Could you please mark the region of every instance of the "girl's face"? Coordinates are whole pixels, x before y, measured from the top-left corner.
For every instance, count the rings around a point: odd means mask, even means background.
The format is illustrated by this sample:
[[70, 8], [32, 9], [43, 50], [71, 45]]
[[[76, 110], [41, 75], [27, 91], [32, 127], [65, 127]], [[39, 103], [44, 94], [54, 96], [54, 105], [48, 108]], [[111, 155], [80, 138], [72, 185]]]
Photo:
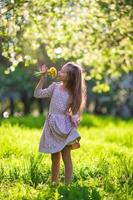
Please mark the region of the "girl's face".
[[68, 72], [67, 66], [64, 65], [61, 69], [62, 70], [58, 71], [58, 77], [60, 81], [67, 81], [68, 79], [68, 75], [67, 70]]

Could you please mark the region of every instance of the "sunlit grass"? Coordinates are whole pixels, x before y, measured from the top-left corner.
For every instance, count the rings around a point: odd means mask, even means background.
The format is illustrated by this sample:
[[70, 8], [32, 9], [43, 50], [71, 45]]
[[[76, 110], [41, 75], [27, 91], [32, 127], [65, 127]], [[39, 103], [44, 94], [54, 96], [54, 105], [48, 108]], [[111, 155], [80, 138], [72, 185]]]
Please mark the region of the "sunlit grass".
[[51, 177], [51, 171], [50, 173], [51, 164], [50, 155], [38, 153], [38, 148], [44, 120], [43, 116], [36, 118], [30, 116], [21, 118], [13, 118], [5, 120], [1, 120], [0, 135], [0, 199], [48, 199], [83, 200], [93, 199], [97, 200], [102, 199], [113, 199], [129, 200], [133, 198], [133, 124], [133, 120], [125, 120], [108, 117], [101, 117], [85, 115], [78, 129], [81, 136], [81, 148], [72, 152], [74, 170], [73, 181], [71, 185], [66, 187], [63, 183], [64, 179], [64, 171], [63, 162], [61, 165], [60, 184], [56, 187], [51, 185], [50, 181]]

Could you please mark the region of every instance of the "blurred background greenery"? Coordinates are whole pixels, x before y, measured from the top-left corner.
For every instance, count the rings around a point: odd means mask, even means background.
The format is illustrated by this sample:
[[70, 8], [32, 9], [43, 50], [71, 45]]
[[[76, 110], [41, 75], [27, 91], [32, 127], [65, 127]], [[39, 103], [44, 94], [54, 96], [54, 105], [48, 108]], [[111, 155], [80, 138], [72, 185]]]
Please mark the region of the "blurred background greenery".
[[[73, 61], [81, 65], [84, 69], [87, 88], [87, 103], [85, 111], [91, 113], [118, 116], [129, 118], [133, 116], [133, 59], [132, 61], [133, 39], [132, 37], [133, 33], [133, 0], [121, 0], [117, 1], [113, 0], [73, 0], [61, 0], [57, 1], [53, 0], [15, 0], [2, 0], [0, 3], [0, 116], [6, 118], [11, 115], [18, 116], [26, 115], [30, 113], [34, 116], [44, 113], [48, 109], [49, 99], [44, 101], [33, 98], [33, 92], [37, 81], [33, 76], [33, 72], [37, 69], [39, 64], [45, 63], [48, 67], [55, 66], [60, 69], [63, 64], [68, 61]], [[48, 78], [46, 87], [54, 80]]]

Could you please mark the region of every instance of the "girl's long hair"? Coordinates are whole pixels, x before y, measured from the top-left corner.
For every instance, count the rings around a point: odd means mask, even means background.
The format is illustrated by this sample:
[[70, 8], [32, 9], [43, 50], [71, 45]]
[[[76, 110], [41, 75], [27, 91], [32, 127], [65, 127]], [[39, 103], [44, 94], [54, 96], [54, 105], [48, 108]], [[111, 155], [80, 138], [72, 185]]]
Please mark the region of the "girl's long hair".
[[69, 108], [68, 108], [71, 114], [73, 115], [77, 113], [79, 113], [80, 118], [81, 117], [83, 113], [83, 111], [86, 105], [86, 88], [85, 81], [83, 77], [83, 70], [80, 66], [75, 64], [71, 62], [69, 62], [64, 65], [67, 66], [68, 80], [66, 84], [66, 87], [69, 91], [71, 96], [71, 100], [70, 103]]

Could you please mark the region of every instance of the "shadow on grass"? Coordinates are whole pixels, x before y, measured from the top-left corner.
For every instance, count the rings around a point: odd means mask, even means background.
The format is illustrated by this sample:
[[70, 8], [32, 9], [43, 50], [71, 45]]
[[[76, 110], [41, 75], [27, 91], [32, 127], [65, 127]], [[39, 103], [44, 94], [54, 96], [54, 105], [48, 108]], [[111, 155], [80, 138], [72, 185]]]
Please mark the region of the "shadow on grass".
[[58, 189], [59, 194], [64, 197], [62, 198], [65, 200], [79, 200], [77, 199], [82, 200], [90, 200], [88, 199], [95, 200], [100, 200], [101, 198], [99, 193], [96, 189], [96, 188], [84, 186], [76, 185], [72, 185], [68, 187], [64, 186], [60, 186]]
[[[104, 115], [91, 115], [87, 113], [86, 112], [83, 116], [81, 121], [80, 124], [81, 127], [88, 127], [86, 128], [95, 127], [101, 127], [106, 126], [111, 123], [115, 125], [119, 125], [120, 123], [124, 123], [133, 124], [133, 119], [124, 119], [119, 117], [115, 117]], [[26, 115], [28, 116], [18, 117], [11, 117], [7, 119], [1, 118], [0, 119], [0, 126], [3, 123], [10, 123], [12, 125], [16, 125], [16, 124], [22, 127], [36, 128], [39, 129], [43, 127], [46, 117], [46, 116], [41, 115], [37, 117], [34, 117], [30, 115]]]
[[133, 119], [131, 118], [127, 119], [119, 117], [115, 117], [108, 115], [93, 115], [86, 113], [83, 116], [83, 120], [81, 121], [80, 126], [84, 126], [89, 128], [92, 127], [104, 127], [110, 124], [111, 123], [115, 125], [116, 126], [122, 123], [124, 123], [133, 124]]
[[37, 199], [41, 200], [50, 198], [51, 197], [56, 198], [54, 199], [71, 200], [101, 200], [101, 197], [99, 193], [96, 188], [86, 186], [82, 186], [78, 184], [74, 183], [76, 184], [71, 184], [67, 186], [67, 185], [62, 184], [56, 185], [50, 185], [52, 184], [46, 185], [46, 186], [39, 194], [37, 198]]
[[0, 125], [3, 123], [10, 123], [12, 125], [18, 125], [22, 127], [36, 128], [39, 129], [43, 127], [45, 120], [46, 117], [42, 115], [38, 116], [39, 117], [34, 117], [30, 115], [26, 115], [28, 116], [18, 117], [11, 117], [7, 119], [1, 118], [0, 121]]

